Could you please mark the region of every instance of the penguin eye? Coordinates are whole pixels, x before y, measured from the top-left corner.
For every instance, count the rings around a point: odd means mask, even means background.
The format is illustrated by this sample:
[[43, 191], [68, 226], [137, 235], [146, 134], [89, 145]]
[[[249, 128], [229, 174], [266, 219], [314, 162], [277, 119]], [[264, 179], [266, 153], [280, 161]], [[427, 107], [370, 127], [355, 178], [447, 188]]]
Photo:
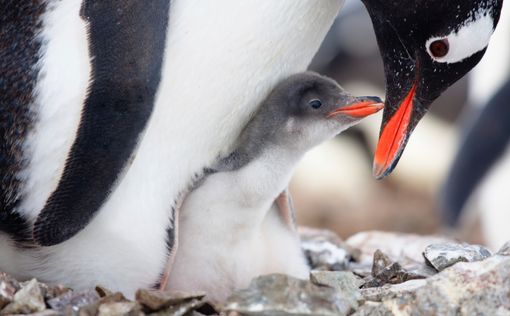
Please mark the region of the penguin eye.
[[314, 100], [310, 100], [308, 103], [311, 107], [315, 109], [319, 109], [322, 105], [322, 102], [321, 101], [317, 99], [312, 99]]
[[470, 17], [465, 21], [461, 23], [456, 23], [461, 27], [453, 29], [448, 35], [442, 34], [438, 36], [434, 36], [428, 39], [425, 43], [425, 49], [434, 62], [450, 64], [460, 62], [486, 49], [494, 30], [495, 22], [490, 8], [485, 8], [475, 14], [474, 19]]
[[443, 57], [447, 55], [449, 51], [449, 44], [448, 39], [444, 38], [446, 39], [442, 39], [434, 41], [429, 45], [430, 52], [434, 57], [439, 58]]

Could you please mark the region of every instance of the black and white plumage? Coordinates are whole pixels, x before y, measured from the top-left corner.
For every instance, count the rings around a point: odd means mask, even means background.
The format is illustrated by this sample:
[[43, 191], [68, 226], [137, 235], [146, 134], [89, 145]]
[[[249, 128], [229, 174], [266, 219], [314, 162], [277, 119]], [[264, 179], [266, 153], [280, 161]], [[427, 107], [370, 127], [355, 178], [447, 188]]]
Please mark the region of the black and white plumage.
[[[14, 201], [0, 210], [4, 225], [0, 234], [0, 269], [22, 279], [33, 277], [52, 283], [64, 283], [75, 288], [91, 287], [99, 283], [132, 295], [137, 288], [150, 287], [157, 283], [165, 267], [172, 235], [172, 208], [179, 195], [192, 181], [193, 177], [233, 144], [241, 129], [262, 99], [281, 78], [306, 69], [341, 6], [341, 1], [261, 1], [172, 1], [166, 15], [160, 14], [169, 1], [151, 2], [152, 7], [138, 1], [106, 3], [93, 0], [45, 1], [28, 38], [16, 39], [23, 43], [36, 43], [30, 78], [22, 72], [29, 59], [15, 54], [27, 48], [14, 45], [9, 57], [20, 59], [13, 71], [31, 84], [27, 100], [14, 96], [28, 109], [30, 128], [22, 135], [13, 137], [11, 131], [2, 139], [3, 145], [15, 140], [20, 149], [13, 162], [18, 169], [3, 169], [2, 173], [10, 176], [19, 182], [12, 194]], [[21, 122], [21, 116], [14, 117], [3, 110], [3, 123], [10, 127]], [[3, 21], [2, 28], [12, 32], [16, 30], [18, 18]], [[28, 12], [13, 0], [8, 10], [22, 15]], [[103, 37], [94, 28], [110, 30]], [[14, 78], [11, 72], [1, 70], [4, 77]], [[27, 242], [15, 244], [15, 239], [26, 238]], [[35, 223], [35, 239], [30, 241]]]
[[47, 200], [34, 225], [34, 238], [36, 243], [43, 246], [58, 244], [72, 237], [88, 223], [95, 213], [106, 200], [120, 174], [125, 171], [126, 166], [152, 113], [161, 76], [169, 7], [170, 3], [166, 0], [159, 0], [146, 3], [138, 1], [124, 1], [122, 10], [118, 10], [118, 3], [105, 1], [83, 1], [79, 16], [87, 25], [88, 32], [89, 52], [92, 57], [90, 67], [91, 81], [88, 86], [88, 93], [81, 112], [80, 125], [57, 187]]
[[207, 291], [209, 299], [224, 301], [235, 288], [244, 288], [256, 276], [273, 273], [283, 273], [301, 278], [307, 278], [309, 272], [295, 227], [287, 220], [292, 217], [291, 210], [276, 202], [281, 193], [285, 192], [295, 167], [303, 155], [313, 147], [329, 139], [358, 122], [363, 118], [382, 109], [381, 99], [353, 98], [332, 80], [313, 73], [303, 73], [292, 76], [278, 84], [262, 104], [252, 120], [247, 124], [232, 152], [214, 164], [212, 169], [185, 198], [179, 211], [178, 246], [168, 285], [170, 289], [184, 291]]
[[[164, 268], [173, 236], [173, 207], [180, 194], [203, 168], [211, 164], [217, 156], [229, 152], [241, 130], [263, 98], [283, 77], [305, 70], [342, 5], [343, 0], [219, 1], [187, 0], [139, 2], [135, 1], [66, 0], [26, 1], [7, 0], [0, 13], [0, 40], [9, 48], [0, 50], [1, 128], [0, 167], [2, 186], [0, 216], [0, 269], [21, 278], [35, 277], [49, 283], [64, 283], [75, 288], [91, 287], [98, 283], [131, 294], [139, 287], [149, 287], [157, 283]], [[389, 2], [366, 0], [365, 4], [373, 18], [387, 68], [389, 115], [409, 83], [408, 77], [389, 59], [394, 49], [401, 53], [412, 38], [403, 33], [410, 29], [408, 24], [398, 21], [432, 13], [437, 19], [439, 29], [430, 29], [430, 25], [412, 24], [413, 30], [422, 29], [423, 41], [461, 23], [424, 6], [425, 12], [392, 9]], [[475, 62], [469, 62], [458, 68], [448, 67], [433, 77], [442, 83], [433, 91], [423, 90], [421, 98], [431, 101], [456, 78], [462, 76]], [[493, 4], [495, 13], [499, 2], [490, 0], [470, 1], [449, 2], [471, 10], [483, 3]], [[435, 68], [423, 63], [423, 78], [430, 76]], [[377, 22], [384, 16], [391, 20], [391, 24]]]

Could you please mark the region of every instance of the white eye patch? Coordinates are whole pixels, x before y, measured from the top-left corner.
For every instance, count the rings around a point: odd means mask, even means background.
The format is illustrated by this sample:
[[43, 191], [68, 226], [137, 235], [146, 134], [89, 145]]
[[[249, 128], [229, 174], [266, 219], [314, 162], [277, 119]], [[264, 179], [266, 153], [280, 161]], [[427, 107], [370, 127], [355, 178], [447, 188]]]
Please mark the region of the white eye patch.
[[[488, 12], [482, 12], [476, 16], [473, 20], [471, 19], [463, 24], [458, 31], [454, 31], [446, 36], [437, 37], [433, 37], [426, 41], [426, 49], [431, 58], [435, 61], [441, 63], [455, 63], [463, 60], [484, 49], [488, 44], [491, 36], [494, 31], [493, 27], [494, 23], [492, 18]], [[447, 54], [441, 57], [437, 57], [432, 54], [430, 46], [434, 41], [447, 39], [449, 44], [449, 49]]]

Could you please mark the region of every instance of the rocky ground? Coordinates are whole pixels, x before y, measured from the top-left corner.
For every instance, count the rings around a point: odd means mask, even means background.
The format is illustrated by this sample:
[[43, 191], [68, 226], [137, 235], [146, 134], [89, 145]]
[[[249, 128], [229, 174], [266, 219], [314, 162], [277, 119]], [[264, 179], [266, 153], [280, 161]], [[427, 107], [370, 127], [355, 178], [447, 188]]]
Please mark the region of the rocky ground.
[[38, 315], [42, 316], [65, 315], [170, 315], [178, 316], [223, 315], [400, 315], [510, 315], [510, 243], [494, 254], [482, 246], [465, 244], [439, 237], [373, 232], [360, 233], [344, 241], [328, 231], [302, 230], [303, 248], [314, 269], [309, 280], [301, 280], [278, 274], [260, 277], [254, 280], [247, 289], [237, 291], [225, 302], [214, 305], [208, 302], [205, 293], [169, 293], [146, 290], [139, 290], [134, 301], [128, 300], [120, 293], [113, 293], [99, 286], [88, 291], [78, 292], [62, 286], [50, 286], [34, 280], [20, 282], [5, 274], [0, 274], [0, 315]]

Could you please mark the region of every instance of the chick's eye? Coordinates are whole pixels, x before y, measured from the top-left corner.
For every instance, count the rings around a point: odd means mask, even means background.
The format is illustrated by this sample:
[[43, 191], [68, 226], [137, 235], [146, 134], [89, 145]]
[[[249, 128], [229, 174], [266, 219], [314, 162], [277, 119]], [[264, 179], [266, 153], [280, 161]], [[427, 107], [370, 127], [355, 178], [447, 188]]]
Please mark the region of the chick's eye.
[[434, 41], [429, 45], [430, 52], [434, 57], [439, 58], [443, 57], [447, 55], [449, 51], [449, 44], [448, 39], [444, 38], [446, 39], [442, 39]]
[[317, 99], [313, 99], [308, 102], [311, 107], [315, 109], [317, 109], [321, 107], [322, 106], [322, 102], [321, 101]]

